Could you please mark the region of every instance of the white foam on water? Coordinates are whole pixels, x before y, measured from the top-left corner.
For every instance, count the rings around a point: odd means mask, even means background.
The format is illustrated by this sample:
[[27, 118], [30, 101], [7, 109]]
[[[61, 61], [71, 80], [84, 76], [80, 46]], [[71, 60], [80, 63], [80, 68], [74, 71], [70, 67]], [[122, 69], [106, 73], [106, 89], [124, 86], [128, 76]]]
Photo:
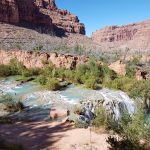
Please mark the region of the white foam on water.
[[[105, 90], [106, 89], [100, 91], [100, 92], [104, 99], [104, 101], [103, 105], [106, 109], [111, 111], [112, 109], [115, 115], [115, 120], [117, 120], [121, 117], [121, 113], [120, 110], [123, 109], [125, 110], [123, 111], [126, 111], [126, 109], [131, 116], [135, 111], [135, 106], [134, 101], [130, 98], [129, 97], [127, 94], [121, 91]], [[120, 104], [121, 103], [123, 107], [120, 107], [119, 103]]]
[[59, 94], [62, 100], [64, 100], [64, 101], [69, 103], [72, 104], [78, 104], [77, 100], [78, 101], [77, 99], [71, 99], [66, 96]]

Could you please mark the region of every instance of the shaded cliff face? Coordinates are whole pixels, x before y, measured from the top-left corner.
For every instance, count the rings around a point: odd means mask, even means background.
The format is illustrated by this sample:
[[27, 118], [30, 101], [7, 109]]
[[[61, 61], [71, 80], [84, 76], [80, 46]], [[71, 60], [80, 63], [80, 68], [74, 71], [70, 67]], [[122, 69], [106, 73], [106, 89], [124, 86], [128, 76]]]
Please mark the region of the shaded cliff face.
[[148, 21], [145, 21], [138, 23], [131, 24], [123, 26], [112, 26], [108, 27], [98, 30], [92, 34], [92, 40], [100, 44], [104, 47], [109, 48], [123, 48], [127, 47], [131, 49], [138, 50], [150, 50], [150, 20], [146, 20]]
[[9, 1], [11, 0], [1, 0], [0, 3], [0, 21], [2, 22], [13, 23], [15, 24], [19, 22], [19, 17], [18, 6], [16, 5], [16, 1], [14, 0]]
[[28, 51], [14, 50], [10, 51], [0, 50], [0, 64], [7, 64], [9, 63], [11, 59], [17, 59], [18, 61], [24, 63], [22, 64], [28, 68], [33, 68], [38, 67], [36, 68], [41, 68], [43, 67], [45, 63], [51, 62], [55, 67], [60, 68], [72, 69], [76, 67], [79, 63], [80, 64], [88, 62], [88, 58], [83, 56], [76, 56], [54, 53], [38, 52]]
[[48, 29], [50, 31], [54, 32], [59, 35], [64, 35], [66, 32], [73, 33], [85, 34], [85, 28], [83, 24], [79, 23], [79, 22], [78, 18], [66, 10], [62, 10], [58, 9], [55, 3], [55, 0], [1, 0], [0, 3], [0, 22], [3, 22], [18, 25], [25, 26], [30, 25], [30, 27], [40, 27]]

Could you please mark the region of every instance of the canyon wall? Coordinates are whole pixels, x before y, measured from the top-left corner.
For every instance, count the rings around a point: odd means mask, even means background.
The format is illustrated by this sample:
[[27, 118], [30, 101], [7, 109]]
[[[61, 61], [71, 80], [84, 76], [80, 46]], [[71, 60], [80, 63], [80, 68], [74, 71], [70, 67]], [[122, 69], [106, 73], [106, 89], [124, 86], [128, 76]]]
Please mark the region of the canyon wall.
[[1, 0], [0, 3], [0, 21], [3, 22], [11, 23], [15, 24], [19, 22], [19, 17], [18, 6], [16, 5], [16, 1], [14, 0]]
[[88, 58], [83, 56], [73, 56], [65, 54], [52, 53], [42, 52], [25, 51], [17, 50], [6, 51], [4, 50], [0, 50], [0, 64], [8, 64], [12, 59], [16, 59], [20, 62], [23, 63], [24, 66], [28, 68], [33, 68], [38, 67], [36, 68], [41, 68], [45, 65], [44, 64], [51, 62], [55, 67], [60, 68], [64, 68], [71, 69], [75, 68], [78, 64], [86, 63], [88, 60]]
[[120, 26], [114, 26], [106, 27], [102, 29], [100, 29], [93, 33], [92, 36], [93, 41], [99, 44], [107, 49], [118, 48], [126, 48], [133, 49], [138, 51], [142, 51], [146, 50], [150, 52], [150, 20], [146, 20], [146, 21]]
[[66, 33], [74, 33], [85, 34], [85, 29], [84, 24], [80, 23], [78, 17], [65, 10], [58, 9], [56, 5], [55, 0], [1, 0], [0, 3], [0, 22], [4, 22], [6, 23], [13, 24], [21, 26], [29, 27], [29, 24], [31, 28], [39, 27], [46, 28], [50, 31], [62, 36]]

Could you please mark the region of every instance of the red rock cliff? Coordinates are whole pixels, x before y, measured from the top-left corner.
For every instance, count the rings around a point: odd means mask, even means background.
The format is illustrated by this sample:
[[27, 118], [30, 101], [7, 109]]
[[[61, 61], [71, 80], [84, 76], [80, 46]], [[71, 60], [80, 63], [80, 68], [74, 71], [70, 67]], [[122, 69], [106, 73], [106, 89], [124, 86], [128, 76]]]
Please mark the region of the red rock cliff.
[[85, 28], [83, 24], [79, 23], [79, 21], [78, 17], [73, 15], [69, 12], [66, 10], [62, 10], [58, 9], [55, 3], [55, 0], [1, 0], [0, 3], [0, 22], [4, 22], [14, 24], [20, 25], [24, 25], [29, 24], [35, 26], [48, 27], [46, 28], [52, 31], [53, 31], [58, 34], [62, 35], [66, 33], [66, 32], [70, 33], [74, 33], [85, 34]]
[[148, 21], [145, 21], [138, 23], [131, 24], [123, 26], [112, 26], [108, 27], [98, 30], [92, 34], [92, 40], [96, 42], [107, 48], [116, 48], [127, 47], [131, 49], [142, 50], [150, 50], [150, 20], [146, 20]]
[[75, 56], [55, 53], [37, 52], [30, 51], [12, 50], [10, 51], [0, 50], [0, 64], [7, 64], [9, 63], [11, 59], [17, 59], [18, 61], [24, 63], [22, 64], [28, 68], [33, 68], [37, 67], [40, 68], [44, 66], [44, 62], [51, 62], [55, 67], [60, 68], [69, 68], [71, 69], [77, 67], [75, 66], [79, 64], [86, 63], [88, 60], [88, 58], [83, 56]]

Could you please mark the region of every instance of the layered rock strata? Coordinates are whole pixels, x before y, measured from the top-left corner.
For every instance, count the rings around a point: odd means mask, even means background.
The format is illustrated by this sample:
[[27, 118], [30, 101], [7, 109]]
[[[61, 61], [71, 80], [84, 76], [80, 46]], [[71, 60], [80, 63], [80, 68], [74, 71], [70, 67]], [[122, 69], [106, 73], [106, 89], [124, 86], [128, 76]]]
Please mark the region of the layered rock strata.
[[56, 5], [55, 0], [1, 0], [0, 3], [0, 22], [3, 22], [17, 25], [31, 27], [35, 28], [40, 27], [44, 28], [45, 27], [50, 31], [55, 33], [59, 35], [63, 35], [66, 33], [74, 33], [85, 34], [85, 29], [84, 24], [80, 24], [78, 17], [65, 10], [58, 9]]
[[144, 50], [150, 51], [150, 20], [146, 20], [146, 21], [120, 26], [114, 26], [106, 27], [102, 29], [100, 29], [93, 33], [92, 36], [93, 41], [94, 41], [100, 44], [107, 49], [118, 48], [127, 48], [141, 51]]

